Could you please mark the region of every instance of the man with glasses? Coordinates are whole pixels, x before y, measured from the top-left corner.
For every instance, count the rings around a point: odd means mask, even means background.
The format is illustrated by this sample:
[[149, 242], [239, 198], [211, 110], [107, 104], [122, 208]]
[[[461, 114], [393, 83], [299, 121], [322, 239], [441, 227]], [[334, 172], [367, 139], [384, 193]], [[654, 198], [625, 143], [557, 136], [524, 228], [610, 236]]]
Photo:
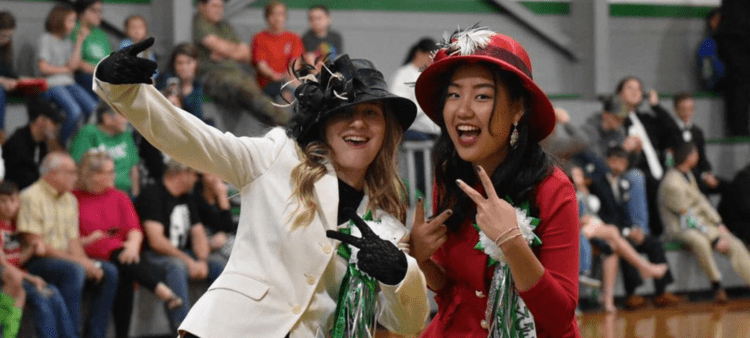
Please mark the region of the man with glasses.
[[18, 214], [17, 229], [22, 235], [24, 243], [34, 248], [34, 256], [25, 266], [28, 272], [41, 277], [47, 282], [56, 286], [62, 295], [73, 323], [77, 328], [80, 323], [82, 294], [87, 281], [94, 290], [93, 298], [83, 337], [106, 337], [107, 329], [118, 280], [117, 268], [111, 263], [89, 259], [84, 251], [79, 234], [79, 223], [78, 202], [71, 192], [77, 180], [76, 166], [69, 154], [62, 152], [52, 152], [43, 159], [40, 168], [41, 178], [20, 193], [21, 206]]

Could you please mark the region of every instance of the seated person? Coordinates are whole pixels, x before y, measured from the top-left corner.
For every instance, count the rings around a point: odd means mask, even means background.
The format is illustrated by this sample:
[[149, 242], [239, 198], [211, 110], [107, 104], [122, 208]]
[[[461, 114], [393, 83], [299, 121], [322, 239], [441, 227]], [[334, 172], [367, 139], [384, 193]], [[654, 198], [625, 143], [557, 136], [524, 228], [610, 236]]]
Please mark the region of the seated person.
[[[148, 26], [146, 20], [142, 15], [134, 14], [127, 17], [124, 22], [124, 28], [126, 36], [120, 43], [118, 49], [121, 49], [143, 40], [149, 37]], [[138, 57], [145, 58], [156, 61], [156, 54], [149, 48], [139, 53]]]
[[[641, 220], [632, 219], [627, 209], [629, 199], [634, 190], [643, 190], [643, 185], [639, 188], [631, 186], [629, 181], [623, 178], [629, 164], [629, 154], [620, 147], [614, 147], [608, 151], [605, 161], [609, 170], [606, 174], [593, 177], [590, 190], [593, 195], [597, 196], [601, 203], [599, 215], [603, 223], [615, 225], [623, 236], [637, 252], [645, 253], [649, 261], [656, 264], [666, 264], [667, 260], [661, 243], [657, 237], [651, 234], [647, 225], [641, 222], [648, 221], [648, 216]], [[632, 265], [625, 261], [621, 265], [626, 296], [626, 306], [630, 309], [636, 309], [646, 305], [646, 298], [635, 294], [635, 290], [642, 282], [642, 268]], [[666, 291], [666, 286], [674, 281], [671, 272], [667, 271], [661, 278], [653, 274], [654, 280], [655, 296], [653, 301], [656, 306], [670, 306], [681, 302], [678, 297]]]
[[718, 207], [718, 211], [728, 229], [747, 244], [750, 243], [750, 161], [746, 166], [736, 174], [733, 180], [727, 184], [727, 190], [723, 194]]
[[135, 209], [129, 197], [121, 191], [114, 188], [115, 174], [115, 163], [106, 151], [93, 148], [86, 152], [79, 161], [79, 189], [73, 191], [79, 203], [81, 241], [88, 256], [97, 259], [110, 262], [118, 267], [119, 277], [118, 289], [113, 308], [117, 337], [127, 337], [133, 305], [133, 281], [137, 282], [165, 302], [168, 310], [181, 306], [183, 301], [164, 283], [165, 270], [140, 254], [143, 235]]
[[111, 263], [92, 259], [87, 256], [82, 246], [78, 227], [79, 217], [77, 200], [71, 192], [77, 179], [76, 165], [66, 152], [54, 152], [47, 155], [42, 162], [40, 169], [41, 179], [20, 193], [21, 205], [18, 216], [17, 230], [22, 233], [24, 243], [35, 248], [35, 254], [26, 265], [27, 270], [31, 273], [39, 276], [59, 289], [66, 304], [73, 325], [77, 328], [80, 324], [82, 293], [87, 280], [92, 281], [91, 286], [95, 290], [87, 322], [85, 326], [86, 337], [105, 337], [108, 328], [109, 320], [118, 280], [117, 268]]
[[[18, 186], [8, 181], [2, 181], [0, 185], [0, 247], [0, 264], [3, 270], [3, 292], [15, 298], [14, 307], [1, 312], [9, 312], [5, 319], [0, 321], [3, 328], [4, 337], [10, 336], [15, 337], [12, 332], [17, 332], [18, 326], [12, 327], [14, 316], [18, 316], [18, 324], [20, 324], [21, 309], [23, 309], [24, 297], [34, 315], [36, 335], [41, 338], [77, 338], [78, 334], [59, 291], [54, 285], [46, 283], [42, 278], [28, 273], [20, 269], [35, 253], [36, 248], [31, 246], [21, 247], [20, 235], [16, 230], [16, 220], [20, 205]], [[10, 273], [17, 282], [21, 292], [7, 290], [12, 284], [6, 278]]]
[[[602, 112], [591, 115], [579, 129], [567, 123], [565, 130], [576, 143], [582, 141], [586, 146], [584, 150], [576, 154], [572, 158], [586, 169], [586, 174], [596, 181], [610, 171], [604, 159], [607, 153], [612, 147], [619, 146], [628, 152], [629, 160], [635, 156], [632, 151], [641, 147], [641, 139], [633, 135], [629, 135], [625, 129], [626, 122], [629, 118], [628, 106], [618, 96], [606, 98], [603, 102]], [[650, 232], [650, 220], [646, 184], [647, 177], [641, 168], [631, 168], [627, 165], [621, 177], [628, 182], [629, 192], [629, 197], [625, 202], [626, 210], [630, 219], [639, 224]]]
[[[80, 55], [83, 62], [75, 75], [76, 82], [89, 92], [93, 97], [97, 97], [92, 88], [94, 70], [97, 63], [112, 52], [112, 46], [108, 36], [100, 27], [102, 22], [102, 10], [103, 4], [102, 0], [75, 0], [74, 6], [78, 19], [71, 37], [74, 43], [77, 43], [79, 39], [83, 38]], [[77, 33], [82, 30], [90, 33], [78, 35]]]
[[166, 72], [160, 73], [157, 79], [156, 86], [175, 106], [187, 111], [200, 119], [205, 121], [203, 115], [202, 107], [204, 96], [202, 87], [198, 81], [196, 75], [198, 64], [198, 49], [193, 43], [181, 43], [174, 48], [170, 59], [169, 68]]
[[218, 176], [210, 173], [203, 173], [199, 175], [200, 179], [196, 185], [193, 193], [196, 200], [197, 210], [210, 238], [209, 242], [212, 254], [219, 257], [226, 264], [233, 245], [238, 225], [233, 220], [232, 216], [227, 184], [221, 180]]
[[84, 63], [81, 59], [81, 46], [86, 30], [77, 30], [77, 43], [71, 42], [69, 37], [73, 31], [76, 13], [68, 5], [62, 4], [53, 7], [47, 17], [45, 25], [45, 32], [40, 36], [37, 47], [37, 65], [39, 73], [45, 77], [49, 87], [42, 95], [46, 98], [55, 102], [65, 111], [66, 117], [59, 137], [61, 145], [66, 146], [68, 141], [77, 130], [80, 124], [84, 124], [94, 110], [98, 100], [90, 91], [91, 83], [88, 90], [75, 82], [73, 74]]
[[273, 126], [286, 124], [290, 115], [284, 110], [273, 105], [266, 95], [260, 90], [253, 76], [241, 65], [250, 62], [250, 45], [241, 42], [235, 31], [229, 23], [223, 19], [225, 0], [197, 0], [197, 14], [193, 21], [193, 38], [199, 50], [199, 76], [206, 94], [231, 107], [238, 107], [252, 114], [262, 123]]
[[8, 93], [16, 89], [18, 82], [18, 77], [14, 69], [14, 65], [12, 45], [12, 38], [14, 34], [16, 25], [15, 18], [9, 11], [2, 11], [0, 14], [0, 143], [4, 143], [6, 137], [5, 132], [5, 117]]
[[132, 196], [138, 196], [140, 186], [138, 165], [140, 158], [131, 132], [127, 127], [127, 119], [115, 111], [105, 102], [100, 102], [96, 109], [96, 124], [89, 124], [83, 127], [74, 138], [70, 146], [70, 152], [75, 160], [79, 161], [86, 152], [93, 148], [105, 150], [115, 162], [115, 184], [116, 188]]
[[295, 79], [288, 70], [294, 61], [302, 57], [303, 51], [302, 41], [297, 34], [287, 30], [285, 26], [287, 18], [287, 7], [280, 0], [272, 0], [265, 7], [265, 18], [267, 25], [266, 29], [257, 33], [252, 40], [251, 51], [251, 62], [256, 70], [256, 77], [259, 85], [265, 93], [273, 98], [281, 94], [286, 102], [293, 102], [292, 88], [286, 83]]
[[603, 262], [602, 292], [601, 296], [605, 312], [615, 312], [616, 308], [614, 304], [614, 289], [616, 281], [617, 269], [620, 256], [635, 267], [642, 278], [651, 278], [662, 279], [669, 268], [666, 263], [655, 264], [646, 260], [638, 254], [628, 241], [621, 236], [618, 228], [614, 225], [605, 223], [599, 218], [598, 214], [601, 203], [598, 197], [589, 193], [583, 170], [579, 167], [575, 166], [570, 169], [570, 173], [577, 192], [577, 197], [581, 207], [580, 217], [581, 231], [586, 240], [598, 239], [605, 242], [616, 255], [607, 255]]
[[[306, 63], [311, 65], [315, 65], [317, 70], [320, 70], [322, 63], [322, 58], [327, 56], [331, 61], [338, 56], [344, 54], [342, 37], [337, 31], [331, 30], [331, 19], [329, 9], [324, 5], [314, 5], [308, 9], [308, 21], [310, 29], [302, 35], [302, 39], [305, 51], [304, 56]], [[320, 60], [321, 62], [316, 65], [316, 60]]]
[[[686, 142], [692, 142], [696, 147], [700, 157], [698, 165], [693, 170], [693, 174], [698, 180], [699, 187], [703, 193], [720, 193], [727, 188], [725, 180], [715, 176], [712, 172], [712, 167], [705, 155], [705, 138], [702, 128], [694, 123], [693, 120], [695, 113], [695, 100], [691, 94], [682, 92], [675, 95], [673, 100], [676, 118], [676, 123], [672, 123], [666, 126], [665, 130], [670, 134], [673, 140], [672, 144], [677, 145]], [[659, 105], [658, 108], [664, 110]]]
[[39, 179], [39, 170], [42, 160], [47, 154], [49, 149], [56, 145], [57, 136], [61, 122], [65, 119], [57, 105], [36, 95], [29, 99], [26, 104], [29, 118], [29, 124], [15, 131], [2, 147], [2, 156], [6, 167], [5, 179], [13, 182], [22, 190]]
[[750, 254], [744, 244], [727, 229], [718, 213], [698, 188], [697, 183], [692, 171], [699, 162], [699, 155], [695, 145], [689, 142], [678, 146], [674, 154], [675, 166], [665, 176], [659, 188], [658, 201], [660, 214], [670, 237], [686, 244], [696, 256], [702, 268], [708, 276], [717, 302], [727, 302], [727, 294], [721, 286], [721, 275], [713, 255], [713, 250], [728, 256], [733, 270], [750, 286]]
[[[0, 144], [4, 143], [7, 137], [5, 129], [6, 115], [6, 111], [8, 96], [27, 95], [35, 95], [41, 93], [46, 88], [47, 84], [45, 80], [40, 78], [33, 79], [19, 76], [15, 68], [14, 52], [13, 47], [13, 38], [16, 28], [16, 20], [13, 14], [8, 11], [0, 11]], [[30, 80], [28, 83], [24, 80]]]
[[146, 243], [142, 258], [152, 261], [166, 270], [166, 283], [183, 301], [182, 305], [168, 311], [171, 329], [175, 332], [189, 311], [188, 280], [207, 280], [212, 283], [223, 271], [223, 262], [210, 256], [209, 241], [196, 209], [195, 202], [190, 194], [197, 180], [196, 171], [170, 158], [166, 163], [163, 179], [145, 187], [136, 201], [136, 209], [141, 219], [146, 238]]

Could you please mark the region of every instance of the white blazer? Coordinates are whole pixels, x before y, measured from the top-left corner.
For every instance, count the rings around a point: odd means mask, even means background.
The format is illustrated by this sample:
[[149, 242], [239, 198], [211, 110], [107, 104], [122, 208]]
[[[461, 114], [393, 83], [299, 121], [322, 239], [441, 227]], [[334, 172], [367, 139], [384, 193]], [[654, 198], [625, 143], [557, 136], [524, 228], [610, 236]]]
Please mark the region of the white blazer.
[[[292, 338], [306, 336], [293, 329], [308, 308], [320, 281], [328, 264], [337, 257], [338, 241], [327, 238], [325, 231], [337, 229], [338, 181], [332, 166], [328, 166], [328, 173], [315, 184], [315, 196], [319, 209], [313, 221], [307, 227], [291, 230], [291, 214], [296, 208], [290, 177], [291, 172], [300, 162], [296, 149], [296, 142], [285, 134], [284, 129], [276, 128], [259, 138], [237, 137], [206, 125], [192, 115], [175, 107], [150, 84], [112, 85], [95, 78], [94, 89], [101, 98], [126, 117], [149, 142], [171, 157], [200, 171], [213, 173], [240, 189], [241, 199], [241, 212], [235, 243], [227, 265], [221, 275], [193, 307], [179, 329], [203, 338], [250, 337], [283, 337], [292, 330]], [[380, 297], [383, 311], [378, 321], [388, 329], [401, 334], [414, 335], [423, 329], [429, 311], [425, 280], [414, 259], [407, 255], [408, 271], [403, 281], [395, 286], [380, 284]], [[326, 328], [323, 317], [305, 325]], [[335, 303], [333, 308], [323, 310], [334, 313]]]

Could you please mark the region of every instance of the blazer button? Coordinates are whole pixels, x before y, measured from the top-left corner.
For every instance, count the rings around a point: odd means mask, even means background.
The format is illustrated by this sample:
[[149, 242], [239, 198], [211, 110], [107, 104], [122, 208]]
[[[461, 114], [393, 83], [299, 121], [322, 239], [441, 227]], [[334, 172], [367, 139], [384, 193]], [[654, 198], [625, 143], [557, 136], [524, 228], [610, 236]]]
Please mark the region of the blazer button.
[[488, 327], [487, 321], [486, 320], [482, 320], [480, 321], [480, 325], [483, 329], [487, 329]]
[[292, 309], [293, 314], [300, 314], [301, 312], [301, 306], [297, 305], [294, 305]]
[[330, 254], [332, 251], [332, 246], [329, 244], [325, 244], [322, 249], [325, 254]]
[[484, 298], [485, 296], [485, 295], [482, 291], [476, 290], [475, 293], [476, 297], [480, 298]]
[[314, 285], [316, 281], [315, 277], [312, 275], [306, 275], [306, 280], [309, 285]]

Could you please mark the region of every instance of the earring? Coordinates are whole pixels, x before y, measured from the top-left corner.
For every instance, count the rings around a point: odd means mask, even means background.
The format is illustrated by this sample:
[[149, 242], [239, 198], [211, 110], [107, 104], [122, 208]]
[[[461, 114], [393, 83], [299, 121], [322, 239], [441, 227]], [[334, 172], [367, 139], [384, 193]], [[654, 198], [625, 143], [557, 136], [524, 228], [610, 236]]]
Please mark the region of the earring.
[[512, 129], [513, 129], [510, 136], [510, 146], [514, 149], [517, 145], [519, 137], [518, 126], [517, 128], [517, 123], [518, 122], [514, 123]]

